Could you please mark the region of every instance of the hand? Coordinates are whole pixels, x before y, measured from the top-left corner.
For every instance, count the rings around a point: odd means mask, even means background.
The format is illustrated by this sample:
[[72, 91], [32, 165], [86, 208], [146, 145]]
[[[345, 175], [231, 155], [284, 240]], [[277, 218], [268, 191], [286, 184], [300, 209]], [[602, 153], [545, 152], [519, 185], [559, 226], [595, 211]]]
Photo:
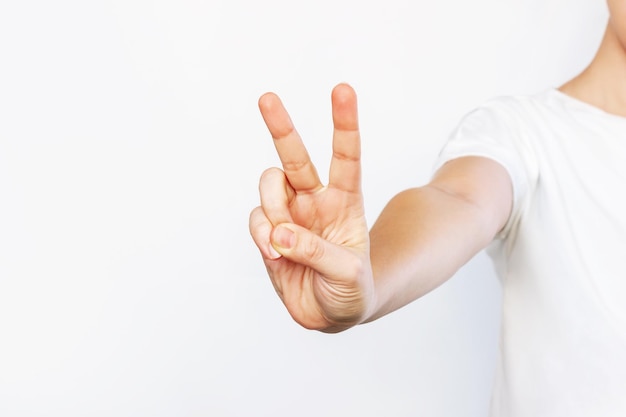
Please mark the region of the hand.
[[356, 94], [350, 86], [341, 83], [332, 91], [333, 151], [328, 186], [323, 185], [300, 138], [279, 98], [274, 93], [267, 93], [259, 99], [259, 108], [273, 139], [284, 170], [272, 167], [264, 172], [260, 181], [261, 206], [253, 210], [250, 216], [250, 232], [263, 257], [268, 273], [276, 291], [295, 321], [306, 328], [330, 332], [341, 331], [361, 322], [367, 317], [373, 306], [374, 287], [369, 252], [369, 235], [364, 213], [361, 185], [360, 146]]

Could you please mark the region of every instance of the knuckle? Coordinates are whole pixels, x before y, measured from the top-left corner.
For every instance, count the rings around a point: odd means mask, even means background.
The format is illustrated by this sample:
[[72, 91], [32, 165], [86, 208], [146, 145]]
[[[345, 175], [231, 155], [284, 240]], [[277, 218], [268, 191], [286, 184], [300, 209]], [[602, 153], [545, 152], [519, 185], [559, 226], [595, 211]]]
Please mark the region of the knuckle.
[[273, 167], [272, 167], [265, 169], [262, 173], [260, 179], [261, 183], [270, 180], [274, 177], [274, 179], [278, 173], [278, 175], [282, 174], [282, 172], [279, 168]]
[[265, 216], [261, 207], [259, 206], [252, 210], [249, 216], [249, 229], [252, 234], [256, 230], [261, 226], [262, 226], [265, 220]]
[[283, 171], [277, 168], [270, 168], [263, 172], [259, 186], [261, 201], [261, 206], [267, 217], [274, 223], [288, 221], [289, 217], [287, 214], [287, 210], [289, 195], [286, 189], [286, 185], [285, 175]]
[[249, 217], [249, 220], [251, 224], [255, 222], [256, 222], [260, 215], [262, 215], [262, 207], [260, 206], [258, 206], [251, 210]]
[[363, 259], [359, 257], [355, 256], [351, 257], [349, 261], [345, 262], [344, 268], [345, 278], [347, 280], [356, 282], [363, 274], [365, 270], [365, 263]]
[[320, 244], [319, 240], [312, 236], [308, 236], [300, 242], [300, 251], [303, 257], [313, 263], [316, 263], [320, 261], [324, 258], [325, 251], [324, 246]]
[[295, 160], [291, 161], [283, 161], [283, 166], [285, 170], [285, 171], [295, 173], [300, 172], [310, 167], [310, 161], [302, 160]]

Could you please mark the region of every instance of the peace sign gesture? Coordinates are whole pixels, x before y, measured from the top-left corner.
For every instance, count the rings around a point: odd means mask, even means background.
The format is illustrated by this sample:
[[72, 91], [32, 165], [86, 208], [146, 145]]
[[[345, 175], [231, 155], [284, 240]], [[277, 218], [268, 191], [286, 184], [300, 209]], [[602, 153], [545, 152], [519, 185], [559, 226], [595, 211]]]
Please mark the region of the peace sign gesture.
[[341, 83], [332, 91], [333, 149], [328, 185], [323, 185], [305, 147], [280, 99], [273, 93], [264, 94], [259, 101], [259, 108], [274, 141], [283, 169], [271, 168], [262, 173], [259, 187], [262, 204], [250, 214], [250, 232], [263, 257], [268, 273], [276, 291], [294, 320], [306, 328], [332, 332], [342, 330], [365, 320], [373, 305], [373, 281], [369, 253], [369, 235], [364, 213], [361, 189], [360, 145], [356, 94], [350, 86]]

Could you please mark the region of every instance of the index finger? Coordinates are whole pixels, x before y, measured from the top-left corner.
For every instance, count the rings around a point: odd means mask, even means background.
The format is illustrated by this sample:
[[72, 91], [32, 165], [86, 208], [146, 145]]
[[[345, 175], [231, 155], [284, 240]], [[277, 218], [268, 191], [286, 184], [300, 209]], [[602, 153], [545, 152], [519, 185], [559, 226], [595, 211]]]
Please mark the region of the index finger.
[[279, 97], [273, 93], [267, 93], [259, 98], [259, 108], [267, 127], [271, 134], [285, 173], [290, 184], [296, 192], [314, 192], [323, 187], [317, 172], [301, 139]]

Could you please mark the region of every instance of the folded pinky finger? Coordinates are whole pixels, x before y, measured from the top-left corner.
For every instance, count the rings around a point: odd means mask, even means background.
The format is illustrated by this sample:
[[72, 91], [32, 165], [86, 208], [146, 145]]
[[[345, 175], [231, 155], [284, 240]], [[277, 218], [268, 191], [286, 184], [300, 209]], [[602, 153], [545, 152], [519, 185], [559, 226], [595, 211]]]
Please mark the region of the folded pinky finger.
[[255, 243], [259, 249], [264, 259], [271, 260], [276, 260], [282, 257], [273, 247], [270, 242], [270, 237], [273, 227], [271, 223], [264, 213], [263, 209], [259, 206], [257, 207], [250, 213], [249, 224], [250, 233]]

